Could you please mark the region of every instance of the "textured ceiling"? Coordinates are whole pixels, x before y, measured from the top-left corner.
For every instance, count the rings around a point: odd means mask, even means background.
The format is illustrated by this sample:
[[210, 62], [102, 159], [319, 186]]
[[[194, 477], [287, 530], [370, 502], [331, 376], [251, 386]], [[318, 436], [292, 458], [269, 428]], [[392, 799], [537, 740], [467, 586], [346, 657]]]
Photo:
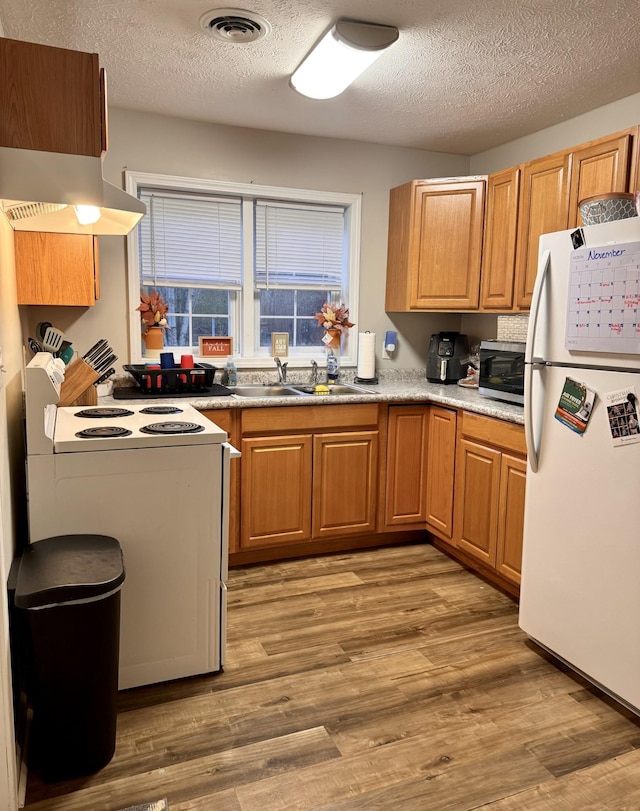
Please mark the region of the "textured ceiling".
[[[205, 0], [0, 0], [0, 21], [8, 37], [98, 53], [108, 73], [109, 105], [231, 125], [358, 140], [464, 154], [476, 153], [640, 91], [640, 3], [636, 0], [328, 0], [241, 0], [241, 7], [264, 16], [273, 28], [267, 37], [251, 44], [215, 40], [199, 28], [200, 15], [223, 5]], [[289, 77], [313, 43], [340, 17], [394, 25], [400, 29], [400, 40], [342, 95], [334, 99], [313, 102], [289, 88]]]

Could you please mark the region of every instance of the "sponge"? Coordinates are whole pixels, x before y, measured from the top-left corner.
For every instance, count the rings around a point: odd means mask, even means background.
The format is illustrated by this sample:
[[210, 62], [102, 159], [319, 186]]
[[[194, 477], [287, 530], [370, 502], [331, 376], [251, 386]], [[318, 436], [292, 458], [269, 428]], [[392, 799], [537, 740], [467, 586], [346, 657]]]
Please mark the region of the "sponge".
[[326, 395], [330, 394], [330, 390], [328, 386], [320, 384], [321, 385], [316, 385], [314, 389], [314, 394], [319, 395]]

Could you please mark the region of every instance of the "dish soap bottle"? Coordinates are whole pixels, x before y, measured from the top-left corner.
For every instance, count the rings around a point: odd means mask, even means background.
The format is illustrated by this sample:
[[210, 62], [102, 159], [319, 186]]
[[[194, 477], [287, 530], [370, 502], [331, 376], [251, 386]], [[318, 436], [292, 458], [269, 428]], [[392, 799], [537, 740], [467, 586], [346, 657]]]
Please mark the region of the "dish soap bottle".
[[333, 350], [329, 348], [327, 356], [327, 381], [328, 385], [336, 384], [338, 380], [339, 368], [338, 359]]
[[235, 364], [231, 355], [227, 359], [226, 365], [222, 375], [223, 381], [223, 385], [227, 386], [232, 387], [237, 385], [237, 372]]

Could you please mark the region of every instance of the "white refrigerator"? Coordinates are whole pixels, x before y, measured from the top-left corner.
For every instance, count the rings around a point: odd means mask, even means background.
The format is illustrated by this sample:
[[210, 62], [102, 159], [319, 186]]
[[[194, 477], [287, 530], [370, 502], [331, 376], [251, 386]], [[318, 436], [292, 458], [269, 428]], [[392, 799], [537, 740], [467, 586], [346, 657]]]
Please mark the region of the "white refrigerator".
[[519, 623], [530, 638], [636, 712], [640, 713], [640, 431], [638, 424], [640, 393], [640, 217], [580, 229], [585, 245], [574, 249], [572, 229], [542, 236], [527, 339], [525, 389], [525, 423], [528, 455], [522, 576]]

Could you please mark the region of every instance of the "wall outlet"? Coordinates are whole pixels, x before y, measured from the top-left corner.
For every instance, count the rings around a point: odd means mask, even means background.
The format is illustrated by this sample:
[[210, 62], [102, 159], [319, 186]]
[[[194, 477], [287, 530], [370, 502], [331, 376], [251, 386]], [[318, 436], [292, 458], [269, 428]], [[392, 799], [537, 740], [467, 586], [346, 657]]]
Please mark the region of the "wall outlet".
[[393, 358], [387, 350], [384, 342], [383, 340], [382, 347], [382, 351], [381, 356], [382, 360], [388, 360]]

